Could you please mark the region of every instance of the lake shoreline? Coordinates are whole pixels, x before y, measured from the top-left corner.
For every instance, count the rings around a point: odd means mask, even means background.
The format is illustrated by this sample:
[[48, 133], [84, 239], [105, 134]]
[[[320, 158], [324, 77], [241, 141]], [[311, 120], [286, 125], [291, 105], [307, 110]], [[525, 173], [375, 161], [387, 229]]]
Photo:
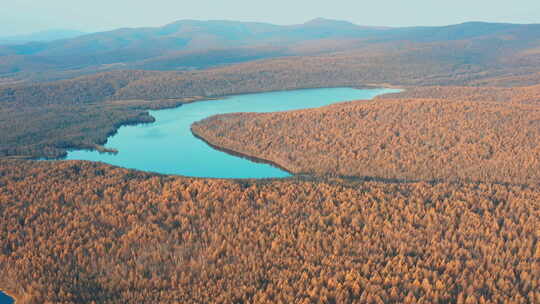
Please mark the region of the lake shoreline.
[[[347, 86], [315, 87], [295, 88], [277, 90], [261, 91], [248, 92], [211, 97], [197, 96], [181, 98], [158, 99], [157, 101], [164, 101], [177, 100], [178, 104], [174, 106], [163, 105], [163, 107], [153, 108], [146, 108], [145, 110], [150, 117], [155, 120], [155, 118], [147, 111], [156, 111], [179, 108], [184, 105], [201, 102], [221, 100], [225, 100], [230, 97], [263, 93], [282, 92], [302, 90], [313, 90], [327, 88], [347, 88], [360, 90], [371, 89], [397, 89], [404, 90], [405, 88], [388, 84], [385, 84], [381, 86], [377, 86], [370, 84], [365, 85]], [[110, 137], [115, 135], [121, 127], [128, 126], [135, 126], [154, 123], [155, 121], [132, 120], [134, 121], [120, 122], [114, 125], [114, 129], [107, 134], [107, 139]], [[76, 146], [62, 147], [66, 149], [66, 153], [60, 157], [54, 158], [48, 158], [44, 160], [55, 161], [58, 160], [65, 160], [69, 151], [81, 150], [100, 151], [86, 144]], [[107, 144], [107, 140], [93, 144], [103, 147]], [[21, 157], [21, 159], [36, 160], [43, 160], [42, 158], [25, 157]], [[387, 94], [393, 94], [391, 93], [386, 93], [376, 96], [378, 97]], [[108, 102], [115, 102], [113, 99]]]
[[[294, 176], [304, 172], [299, 172], [284, 159], [266, 158], [253, 155], [245, 151], [240, 152], [219, 145], [217, 139], [205, 138], [204, 133], [194, 127], [197, 122], [216, 115], [245, 112], [264, 113], [297, 110], [327, 106], [338, 103], [359, 100], [370, 100], [376, 97], [402, 90], [384, 88], [362, 89], [358, 87], [328, 88], [314, 88], [228, 96], [215, 103], [213, 99], [190, 100], [195, 105], [182, 105], [162, 111], [157, 105], [153, 110], [145, 113], [153, 121], [140, 124], [130, 124], [133, 128], [119, 130], [114, 135], [107, 138], [106, 144], [115, 149], [102, 148], [98, 150], [93, 145], [87, 145], [82, 149], [68, 149], [67, 156], [57, 160], [82, 160], [103, 162], [121, 167], [162, 174], [212, 178], [244, 179], [261, 178], [282, 178]], [[160, 147], [164, 149], [159, 152], [153, 150]], [[160, 155], [159, 159], [155, 159], [155, 155]]]
[[197, 133], [191, 127], [190, 129], [192, 134], [196, 138], [200, 140], [209, 146], [214, 149], [228, 154], [246, 159], [256, 163], [268, 164], [279, 169], [285, 171], [292, 176], [284, 178], [288, 178], [296, 176], [297, 174], [282, 166], [273, 161], [257, 157], [244, 153], [236, 151], [223, 147], [217, 145], [212, 143]]
[[[274, 161], [267, 159], [262, 158], [227, 148], [214, 143], [209, 139], [205, 138], [202, 134], [197, 133], [197, 131], [193, 129], [193, 124], [190, 128], [192, 135], [196, 138], [202, 141], [214, 149], [228, 154], [250, 160], [257, 163], [261, 163], [268, 164], [284, 171], [292, 175], [288, 178], [303, 175], [303, 173], [295, 173], [283, 165], [281, 165]], [[400, 87], [389, 85], [384, 87], [378, 86], [378, 87], [367, 85], [366, 84], [366, 88], [356, 87], [350, 87], [348, 88], [361, 90], [364, 89], [394, 89], [403, 90], [405, 89]], [[373, 99], [377, 97], [383, 96], [387, 94], [396, 94], [394, 93], [385, 93], [375, 96]], [[351, 101], [342, 101], [345, 102], [354, 102], [355, 100]], [[248, 95], [252, 93], [248, 93]]]

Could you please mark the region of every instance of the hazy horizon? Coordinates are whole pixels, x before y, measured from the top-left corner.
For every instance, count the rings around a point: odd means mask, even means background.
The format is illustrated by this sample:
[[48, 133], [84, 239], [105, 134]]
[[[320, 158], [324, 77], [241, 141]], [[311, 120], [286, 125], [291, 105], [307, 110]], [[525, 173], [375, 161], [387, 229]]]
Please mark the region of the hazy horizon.
[[219, 2], [201, 1], [194, 3], [184, 4], [171, 0], [156, 0], [135, 5], [130, 1], [124, 0], [110, 1], [104, 0], [78, 1], [76, 7], [71, 0], [52, 0], [38, 4], [33, 0], [19, 0], [5, 3], [0, 17], [0, 36], [5, 37], [59, 29], [64, 29], [88, 32], [95, 32], [128, 27], [154, 27], [185, 19], [206, 20], [225, 20], [263, 22], [281, 25], [300, 24], [318, 17], [348, 21], [359, 25], [400, 27], [405, 26], [439, 26], [474, 21], [512, 23], [540, 23], [540, 3], [534, 0], [519, 0], [511, 2], [479, 0], [475, 2], [462, 0], [457, 0], [452, 3], [437, 3], [427, 0], [396, 1], [361, 4], [352, 0], [345, 0], [320, 3], [313, 3], [305, 0], [293, 1], [276, 0], [269, 3], [256, 3], [246, 0], [235, 0]]

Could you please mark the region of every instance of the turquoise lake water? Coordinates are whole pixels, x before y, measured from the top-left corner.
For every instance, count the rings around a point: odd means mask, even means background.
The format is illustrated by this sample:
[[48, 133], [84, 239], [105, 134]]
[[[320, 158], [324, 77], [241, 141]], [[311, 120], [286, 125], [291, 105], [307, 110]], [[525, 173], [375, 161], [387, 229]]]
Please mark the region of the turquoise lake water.
[[371, 99], [377, 95], [400, 91], [392, 89], [375, 89], [363, 90], [348, 88], [324, 88], [239, 95], [231, 96], [221, 100], [200, 101], [171, 109], [153, 111], [149, 113], [156, 119], [155, 123], [121, 127], [115, 135], [109, 137], [105, 147], [119, 150], [117, 154], [100, 153], [96, 151], [77, 150], [68, 152], [66, 159], [98, 161], [122, 167], [160, 173], [199, 177], [228, 178], [275, 178], [291, 176], [288, 172], [264, 163], [257, 163], [245, 158], [231, 155], [214, 149], [201, 140], [193, 136], [190, 127], [193, 123], [213, 115], [240, 112], [275, 112], [320, 107], [338, 102], [363, 99]]
[[13, 299], [4, 294], [4, 293], [0, 291], [0, 304], [10, 304], [14, 303]]

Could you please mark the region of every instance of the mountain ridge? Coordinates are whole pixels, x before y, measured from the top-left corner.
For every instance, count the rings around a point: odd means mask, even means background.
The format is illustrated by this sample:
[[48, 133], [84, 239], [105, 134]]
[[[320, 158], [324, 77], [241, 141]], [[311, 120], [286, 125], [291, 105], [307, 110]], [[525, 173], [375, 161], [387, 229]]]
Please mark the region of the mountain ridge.
[[[321, 18], [317, 18], [298, 25], [280, 25], [258, 22], [245, 22], [226, 20], [181, 20], [159, 27], [123, 28], [104, 32], [92, 33], [72, 38], [45, 42], [35, 42], [19, 45], [0, 45], [0, 77], [35, 77], [36, 72], [46, 73], [51, 78], [62, 78], [63, 73], [76, 76], [93, 71], [128, 69], [189, 70], [269, 58], [318, 54], [328, 54], [338, 51], [350, 51], [392, 45], [396, 48], [403, 48], [403, 42], [414, 45], [446, 44], [461, 40], [466, 45], [479, 48], [481, 52], [491, 52], [492, 45], [505, 48], [522, 48], [526, 46], [540, 46], [540, 24], [513, 24], [480, 22], [476, 21], [437, 27], [376, 27], [357, 25], [351, 22]], [[200, 61], [195, 57], [198, 52], [202, 55]]]

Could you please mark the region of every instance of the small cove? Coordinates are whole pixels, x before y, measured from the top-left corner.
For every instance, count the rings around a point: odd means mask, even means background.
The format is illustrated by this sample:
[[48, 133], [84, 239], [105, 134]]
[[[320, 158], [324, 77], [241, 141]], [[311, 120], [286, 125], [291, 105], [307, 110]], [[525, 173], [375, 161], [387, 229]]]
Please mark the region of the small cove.
[[0, 292], [0, 304], [13, 304], [14, 302], [14, 300], [10, 297], [1, 291]]
[[270, 164], [258, 162], [217, 150], [192, 134], [190, 128], [193, 123], [214, 115], [241, 112], [275, 112], [319, 107], [339, 102], [354, 100], [371, 99], [378, 95], [401, 91], [396, 89], [324, 88], [237, 95], [218, 100], [199, 101], [171, 109], [148, 111], [157, 120], [153, 123], [130, 126], [122, 126], [115, 135], [108, 138], [106, 148], [119, 150], [117, 154], [101, 153], [97, 151], [79, 150], [69, 151], [66, 159], [98, 161], [122, 167], [158, 173], [200, 177], [223, 178], [278, 178], [290, 176], [288, 172]]

